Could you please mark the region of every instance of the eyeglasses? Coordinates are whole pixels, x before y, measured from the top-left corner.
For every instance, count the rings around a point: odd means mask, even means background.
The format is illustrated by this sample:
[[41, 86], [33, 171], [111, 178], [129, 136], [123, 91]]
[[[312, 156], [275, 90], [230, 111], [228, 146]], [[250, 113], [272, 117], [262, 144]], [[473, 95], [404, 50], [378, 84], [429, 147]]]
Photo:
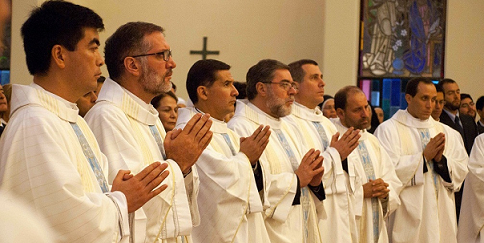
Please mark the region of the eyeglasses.
[[471, 103], [463, 103], [461, 104], [461, 108], [465, 108], [472, 107], [475, 105], [474, 102], [469, 102]]
[[261, 82], [264, 83], [275, 84], [279, 84], [285, 91], [289, 91], [291, 87], [297, 91], [298, 89], [296, 83], [297, 82], [293, 82], [283, 81], [281, 82]]
[[170, 57], [172, 56], [172, 52], [171, 49], [167, 49], [169, 50], [166, 50], [154, 53], [145, 54], [135, 55], [130, 57], [137, 58], [135, 57], [151, 56], [155, 56], [155, 58], [159, 59], [163, 59], [165, 61], [169, 61]]

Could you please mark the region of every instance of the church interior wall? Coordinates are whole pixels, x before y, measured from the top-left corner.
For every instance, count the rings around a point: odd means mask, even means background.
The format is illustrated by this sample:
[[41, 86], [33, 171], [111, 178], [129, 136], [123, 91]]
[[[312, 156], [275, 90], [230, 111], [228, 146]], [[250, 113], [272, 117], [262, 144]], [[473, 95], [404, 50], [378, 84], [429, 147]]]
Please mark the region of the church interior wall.
[[[333, 95], [340, 87], [356, 84], [358, 58], [359, 14], [360, 8], [358, 0], [344, 1], [322, 1], [318, 0], [298, 1], [259, 1], [255, 0], [239, 1], [208, 0], [202, 1], [189, 0], [185, 1], [147, 0], [134, 1], [120, 0], [73, 0], [72, 2], [86, 6], [96, 11], [105, 21], [105, 31], [100, 34], [101, 44], [121, 25], [129, 21], [143, 21], [152, 22], [164, 27], [167, 41], [171, 46], [177, 67], [174, 72], [172, 81], [178, 86], [178, 95], [184, 98], [188, 97], [185, 88], [186, 74], [193, 63], [200, 59], [200, 55], [189, 55], [190, 50], [201, 50], [204, 36], [208, 37], [207, 50], [220, 50], [220, 55], [211, 55], [207, 57], [221, 60], [233, 66], [231, 71], [236, 81], [244, 81], [247, 70], [259, 60], [267, 58], [276, 59], [286, 63], [303, 58], [315, 59], [322, 69], [326, 83], [326, 93]], [[455, 79], [459, 84], [462, 92], [469, 93], [476, 99], [483, 94], [482, 84], [484, 79], [482, 74], [484, 59], [484, 18], [484, 0], [448, 0], [445, 71], [446, 77]], [[34, 5], [41, 4], [42, 0], [13, 1], [12, 30], [11, 83], [29, 84], [32, 79], [27, 71], [20, 33], [20, 28]], [[108, 76], [107, 69], [103, 67], [103, 75]]]

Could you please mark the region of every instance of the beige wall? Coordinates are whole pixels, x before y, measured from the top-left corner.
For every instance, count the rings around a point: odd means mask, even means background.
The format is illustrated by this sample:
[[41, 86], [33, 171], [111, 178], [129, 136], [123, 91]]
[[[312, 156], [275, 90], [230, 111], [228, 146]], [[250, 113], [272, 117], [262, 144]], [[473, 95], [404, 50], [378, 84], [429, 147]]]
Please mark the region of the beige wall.
[[[172, 81], [176, 83], [178, 87], [178, 95], [187, 98], [185, 87], [186, 74], [193, 63], [200, 59], [200, 55], [189, 55], [189, 50], [201, 50], [203, 42], [203, 36], [208, 36], [208, 50], [220, 50], [220, 56], [208, 56], [224, 61], [232, 66], [232, 74], [236, 80], [245, 81], [246, 70], [258, 61], [265, 58], [277, 59], [286, 63], [303, 58], [311, 58], [321, 62], [323, 50], [321, 41], [323, 36], [322, 5], [319, 0], [311, 0], [302, 5], [294, 1], [261, 1], [257, 0], [239, 1], [210, 0], [202, 1], [166, 1], [142, 0], [138, 1], [118, 0], [76, 0], [75, 2], [91, 8], [104, 18], [106, 31], [100, 35], [102, 42], [121, 25], [129, 21], [146, 21], [158, 24], [166, 29], [166, 38], [172, 49], [177, 66], [174, 72]], [[19, 34], [18, 39], [13, 41], [18, 45], [13, 47], [15, 56], [19, 56], [18, 60], [12, 60], [18, 69], [12, 70], [12, 82], [19, 83], [27, 83], [31, 80], [27, 73]], [[26, 16], [28, 11], [13, 12], [18, 15]], [[14, 18], [19, 22], [23, 22], [25, 18]], [[107, 71], [104, 67], [103, 74], [107, 76]], [[23, 3], [14, 3], [19, 5]]]
[[[247, 69], [262, 58], [274, 58], [286, 63], [303, 58], [312, 58], [319, 62], [322, 68], [327, 86], [326, 93], [333, 94], [342, 86], [355, 84], [358, 61], [359, 1], [310, 0], [302, 1], [261, 1], [257, 0], [237, 1], [210, 0], [200, 1], [188, 0], [184, 1], [142, 0], [138, 1], [118, 0], [73, 0], [73, 2], [92, 8], [105, 19], [106, 31], [100, 35], [103, 41], [120, 25], [129, 21], [144, 21], [153, 22], [166, 28], [166, 37], [172, 48], [177, 66], [172, 79], [179, 87], [179, 95], [186, 98], [185, 83], [186, 74], [190, 66], [201, 57], [188, 54], [190, 50], [201, 50], [203, 36], [208, 36], [208, 49], [221, 51], [220, 56], [209, 56], [226, 62], [231, 65], [234, 79], [244, 81]], [[448, 0], [448, 16], [445, 70], [447, 77], [454, 78], [460, 85], [462, 92], [467, 92], [476, 98], [483, 94], [481, 73], [484, 67], [484, 0]], [[25, 84], [31, 81], [26, 68], [19, 30], [31, 8], [42, 0], [13, 1], [12, 82]], [[107, 75], [106, 68], [102, 72]]]

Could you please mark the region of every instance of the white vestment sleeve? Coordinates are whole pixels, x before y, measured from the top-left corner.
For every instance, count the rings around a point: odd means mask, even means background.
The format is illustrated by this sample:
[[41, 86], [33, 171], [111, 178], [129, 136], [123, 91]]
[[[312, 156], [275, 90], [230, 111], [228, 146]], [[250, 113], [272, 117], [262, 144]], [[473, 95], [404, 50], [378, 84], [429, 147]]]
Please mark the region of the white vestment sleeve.
[[458, 132], [451, 128], [443, 124], [446, 137], [446, 147], [444, 151], [444, 156], [446, 156], [449, 173], [450, 177], [452, 181], [449, 183], [441, 180], [442, 184], [449, 190], [451, 190], [455, 192], [460, 190], [463, 182], [467, 175], [468, 171], [468, 167], [469, 157], [466, 152], [462, 137]]
[[[279, 221], [284, 222], [289, 215], [297, 190], [297, 177], [294, 173], [286, 172], [282, 172], [278, 174], [271, 174], [270, 167], [267, 156], [264, 152], [260, 159], [260, 164], [262, 168], [264, 179], [264, 193], [263, 204], [266, 206], [264, 212], [266, 217], [272, 218]], [[232, 128], [239, 136], [244, 137], [251, 136], [253, 128], [245, 124], [238, 123]]]
[[124, 235], [129, 234], [129, 227], [128, 210], [128, 206], [125, 195], [122, 192], [116, 191], [112, 192], [105, 193], [115, 204], [118, 210], [119, 215], [120, 231], [121, 235]]
[[[189, 235], [192, 227], [192, 218], [189, 203], [188, 203], [183, 175], [177, 163], [170, 159], [164, 160], [154, 139], [149, 131], [148, 126], [137, 121], [131, 119], [119, 108], [106, 101], [102, 101], [97, 103], [91, 110], [85, 118], [99, 142], [101, 149], [109, 159], [109, 165], [110, 175], [121, 169], [130, 169], [133, 174], [137, 174], [147, 166], [156, 161], [168, 164], [169, 175], [160, 185], [166, 184], [169, 187], [143, 205], [142, 209], [146, 215], [147, 219], [146, 224], [146, 236], [148, 240], [163, 239], [169, 239]], [[110, 182], [114, 179], [114, 175], [109, 178]], [[193, 171], [189, 174], [195, 174]]]
[[[401, 154], [401, 145], [402, 141], [395, 141], [395, 139], [400, 137], [397, 130], [385, 125], [390, 125], [392, 121], [388, 121], [388, 122], [380, 125], [376, 130], [374, 134], [377, 137], [381, 144], [388, 154], [395, 168], [396, 173], [398, 177], [404, 186], [422, 185], [424, 181], [423, 176], [423, 165], [424, 161], [422, 152], [418, 152], [414, 154], [404, 155]], [[412, 134], [408, 134], [408, 136], [413, 136]], [[408, 139], [406, 138], [400, 138], [403, 139]], [[417, 146], [422, 146], [420, 145], [414, 145]], [[399, 191], [396, 192], [399, 194]]]
[[185, 188], [189, 205], [190, 209], [192, 224], [195, 227], [199, 225], [200, 223], [200, 216], [198, 204], [198, 199], [197, 199], [199, 191], [199, 184], [200, 184], [198, 172], [196, 166], [192, 166], [192, 172], [187, 175], [184, 179]]
[[476, 240], [480, 235], [481, 243], [484, 238], [483, 232], [484, 222], [484, 168], [483, 164], [484, 156], [484, 134], [482, 134], [476, 138], [470, 155], [468, 167], [469, 168], [469, 172], [465, 182], [462, 204], [459, 221], [457, 238], [459, 243], [473, 242], [477, 242]]
[[[119, 218], [121, 208], [117, 208], [113, 200], [103, 194], [96, 180], [91, 178], [96, 178], [82, 152], [81, 146], [70, 124], [60, 119], [39, 106], [39, 107], [18, 110], [13, 118], [0, 143], [2, 150], [1, 155], [2, 165], [0, 170], [1, 188], [12, 192], [27, 201], [41, 213], [52, 226], [60, 242], [115, 242], [121, 240]], [[97, 147], [92, 147], [95, 154]], [[119, 198], [120, 205], [123, 200]], [[9, 129], [12, 134], [7, 134]]]

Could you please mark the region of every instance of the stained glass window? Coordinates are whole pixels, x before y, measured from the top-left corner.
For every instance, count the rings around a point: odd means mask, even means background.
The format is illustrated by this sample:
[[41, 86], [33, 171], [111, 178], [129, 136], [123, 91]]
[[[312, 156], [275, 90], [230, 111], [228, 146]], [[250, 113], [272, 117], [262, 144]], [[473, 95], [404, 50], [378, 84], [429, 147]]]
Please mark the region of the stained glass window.
[[10, 67], [11, 39], [11, 23], [10, 21], [6, 24], [4, 32], [4, 37], [0, 37], [0, 41], [2, 41], [0, 48], [0, 84], [2, 85], [6, 84], [10, 82]]
[[446, 0], [361, 0], [360, 50], [359, 54], [358, 86], [364, 91], [372, 105], [382, 107], [386, 120], [390, 117], [399, 109], [405, 109], [407, 105], [404, 97], [406, 84], [413, 77], [430, 77], [434, 80], [438, 80], [444, 77], [444, 63]]

